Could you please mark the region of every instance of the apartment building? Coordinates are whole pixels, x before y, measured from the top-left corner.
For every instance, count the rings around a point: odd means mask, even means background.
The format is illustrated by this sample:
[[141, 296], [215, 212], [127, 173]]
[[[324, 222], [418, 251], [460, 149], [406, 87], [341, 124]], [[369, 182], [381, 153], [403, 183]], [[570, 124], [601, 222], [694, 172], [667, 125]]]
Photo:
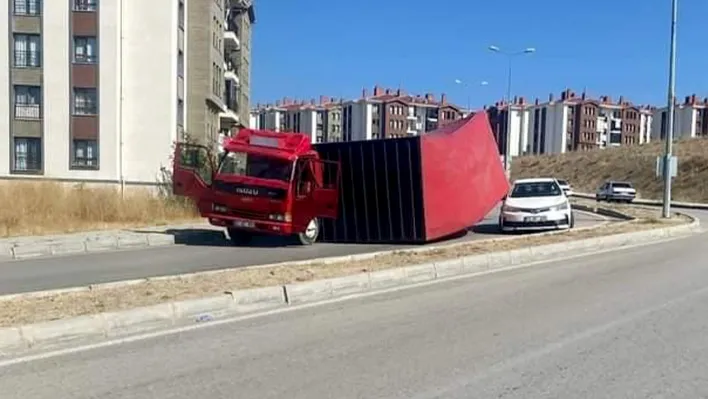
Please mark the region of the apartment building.
[[279, 100], [274, 104], [258, 105], [251, 112], [252, 127], [282, 132], [296, 132], [308, 134], [313, 143], [329, 142], [342, 140], [342, 109], [343, 99], [337, 99], [326, 96], [320, 96], [319, 101], [313, 99], [308, 102], [302, 100], [298, 101], [288, 98]]
[[[685, 97], [683, 103], [676, 103], [674, 117], [674, 137], [678, 139], [681, 138], [687, 138], [704, 137], [708, 136], [708, 98], [699, 99], [695, 94]], [[668, 129], [668, 107], [653, 109], [652, 139], [659, 140], [665, 139]]]
[[0, 88], [0, 149], [0, 178], [42, 179], [127, 185], [156, 185], [161, 177], [161, 169], [170, 167], [173, 142], [181, 138], [184, 131], [204, 142], [213, 131], [209, 127], [223, 128], [218, 116], [228, 108], [220, 107], [227, 81], [222, 48], [225, 41], [224, 26], [229, 4], [222, 0], [203, 1], [169, 0], [139, 3], [135, 0], [2, 0], [4, 7], [0, 7], [0, 22], [9, 39], [0, 42], [0, 78], [6, 82]]
[[273, 105], [260, 106], [252, 111], [251, 120], [255, 127], [277, 131], [306, 133], [310, 135], [313, 142], [348, 141], [401, 137], [421, 134], [432, 131], [445, 124], [462, 118], [463, 110], [456, 105], [448, 103], [444, 94], [437, 101], [432, 94], [420, 95], [408, 95], [402, 90], [385, 89], [376, 85], [371, 96], [364, 88], [360, 98], [352, 100], [337, 99], [321, 96], [319, 102], [296, 101], [286, 98], [277, 102]]
[[[501, 153], [505, 152], [507, 136], [511, 139], [511, 155], [555, 153], [623, 145], [641, 144], [650, 141], [651, 135], [653, 112], [651, 108], [636, 106], [621, 97], [615, 102], [608, 96], [602, 96], [598, 99], [591, 99], [584, 93], [578, 96], [573, 91], [566, 89], [557, 100], [551, 93], [547, 102], [542, 103], [537, 99], [531, 105], [522, 98], [515, 98], [510, 106], [502, 102], [487, 110]], [[507, 110], [511, 108], [511, 134], [507, 135]]]

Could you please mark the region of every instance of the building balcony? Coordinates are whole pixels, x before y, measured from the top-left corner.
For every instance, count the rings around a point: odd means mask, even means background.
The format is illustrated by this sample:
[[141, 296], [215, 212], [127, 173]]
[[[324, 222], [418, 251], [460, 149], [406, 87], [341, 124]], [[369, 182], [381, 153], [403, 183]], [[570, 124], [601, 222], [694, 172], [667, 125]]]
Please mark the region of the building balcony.
[[240, 119], [238, 114], [234, 110], [230, 109], [227, 109], [223, 112], [219, 113], [221, 129], [223, 130], [227, 130], [239, 123]]
[[235, 69], [235, 68], [231, 67], [229, 63], [225, 61], [224, 66], [224, 75], [225, 79], [234, 83], [237, 85], [241, 82], [240, 81]]
[[224, 42], [226, 51], [232, 51], [239, 50], [240, 48], [239, 30], [236, 24], [232, 22], [226, 21], [226, 28], [224, 31]]

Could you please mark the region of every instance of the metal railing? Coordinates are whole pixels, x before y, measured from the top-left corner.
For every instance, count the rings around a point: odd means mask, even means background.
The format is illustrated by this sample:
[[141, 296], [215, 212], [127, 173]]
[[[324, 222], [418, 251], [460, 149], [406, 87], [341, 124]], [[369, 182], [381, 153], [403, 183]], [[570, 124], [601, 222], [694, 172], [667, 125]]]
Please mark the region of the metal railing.
[[79, 54], [74, 54], [74, 62], [76, 63], [93, 64], [97, 63], [98, 59], [99, 58], [95, 55]]
[[16, 103], [14, 107], [14, 115], [15, 119], [41, 119], [42, 115], [42, 108], [40, 104], [28, 104]]

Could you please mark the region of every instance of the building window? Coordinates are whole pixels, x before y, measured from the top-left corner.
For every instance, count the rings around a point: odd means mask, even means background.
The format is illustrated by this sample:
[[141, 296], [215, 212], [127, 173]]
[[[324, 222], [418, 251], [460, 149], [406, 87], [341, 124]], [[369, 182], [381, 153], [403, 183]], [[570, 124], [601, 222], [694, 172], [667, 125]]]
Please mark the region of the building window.
[[97, 10], [98, 0], [73, 0], [73, 10], [75, 11], [94, 12]]
[[98, 56], [97, 45], [97, 41], [96, 37], [92, 37], [74, 36], [74, 56], [73, 63], [80, 63], [93, 64], [97, 62]]
[[13, 165], [13, 171], [18, 172], [39, 172], [42, 168], [42, 157], [41, 138], [24, 138], [16, 137], [14, 140], [13, 156], [14, 154]]
[[40, 119], [42, 115], [41, 108], [42, 103], [41, 96], [41, 87], [37, 86], [17, 85], [14, 88], [14, 108], [15, 119]]
[[40, 35], [32, 34], [13, 34], [14, 42], [14, 66], [21, 68], [37, 68], [41, 66], [41, 54], [40, 50], [41, 46], [41, 39]]
[[96, 115], [98, 111], [97, 92], [95, 88], [74, 88], [73, 99], [73, 115]]
[[184, 102], [182, 99], [178, 99], [177, 102], [177, 125], [181, 127], [184, 126]]
[[14, 7], [13, 9], [14, 15], [23, 16], [37, 16], [41, 15], [41, 0], [14, 0]]
[[80, 140], [76, 139], [73, 140], [72, 163], [72, 167], [81, 168], [98, 168], [98, 145], [97, 140]]
[[180, 1], [178, 5], [178, 24], [179, 28], [184, 29], [185, 13], [185, 6], [183, 1]]

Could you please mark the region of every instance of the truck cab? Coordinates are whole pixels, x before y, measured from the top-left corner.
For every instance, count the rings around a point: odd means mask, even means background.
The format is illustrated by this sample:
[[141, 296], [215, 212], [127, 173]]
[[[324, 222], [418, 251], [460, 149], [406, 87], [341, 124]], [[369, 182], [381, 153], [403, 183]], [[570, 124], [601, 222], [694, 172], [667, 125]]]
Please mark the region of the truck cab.
[[184, 143], [177, 143], [175, 152], [173, 174], [173, 194], [191, 198], [196, 204], [201, 215], [213, 225], [225, 227], [232, 242], [239, 244], [247, 243], [256, 235], [296, 236], [301, 244], [309, 245], [315, 242], [320, 234], [320, 218], [336, 218], [338, 210], [340, 170], [339, 163], [321, 160], [318, 154], [312, 147], [308, 136], [296, 133], [281, 133], [262, 130], [242, 129], [233, 137], [227, 137], [223, 143], [224, 152], [217, 156], [206, 146]]

